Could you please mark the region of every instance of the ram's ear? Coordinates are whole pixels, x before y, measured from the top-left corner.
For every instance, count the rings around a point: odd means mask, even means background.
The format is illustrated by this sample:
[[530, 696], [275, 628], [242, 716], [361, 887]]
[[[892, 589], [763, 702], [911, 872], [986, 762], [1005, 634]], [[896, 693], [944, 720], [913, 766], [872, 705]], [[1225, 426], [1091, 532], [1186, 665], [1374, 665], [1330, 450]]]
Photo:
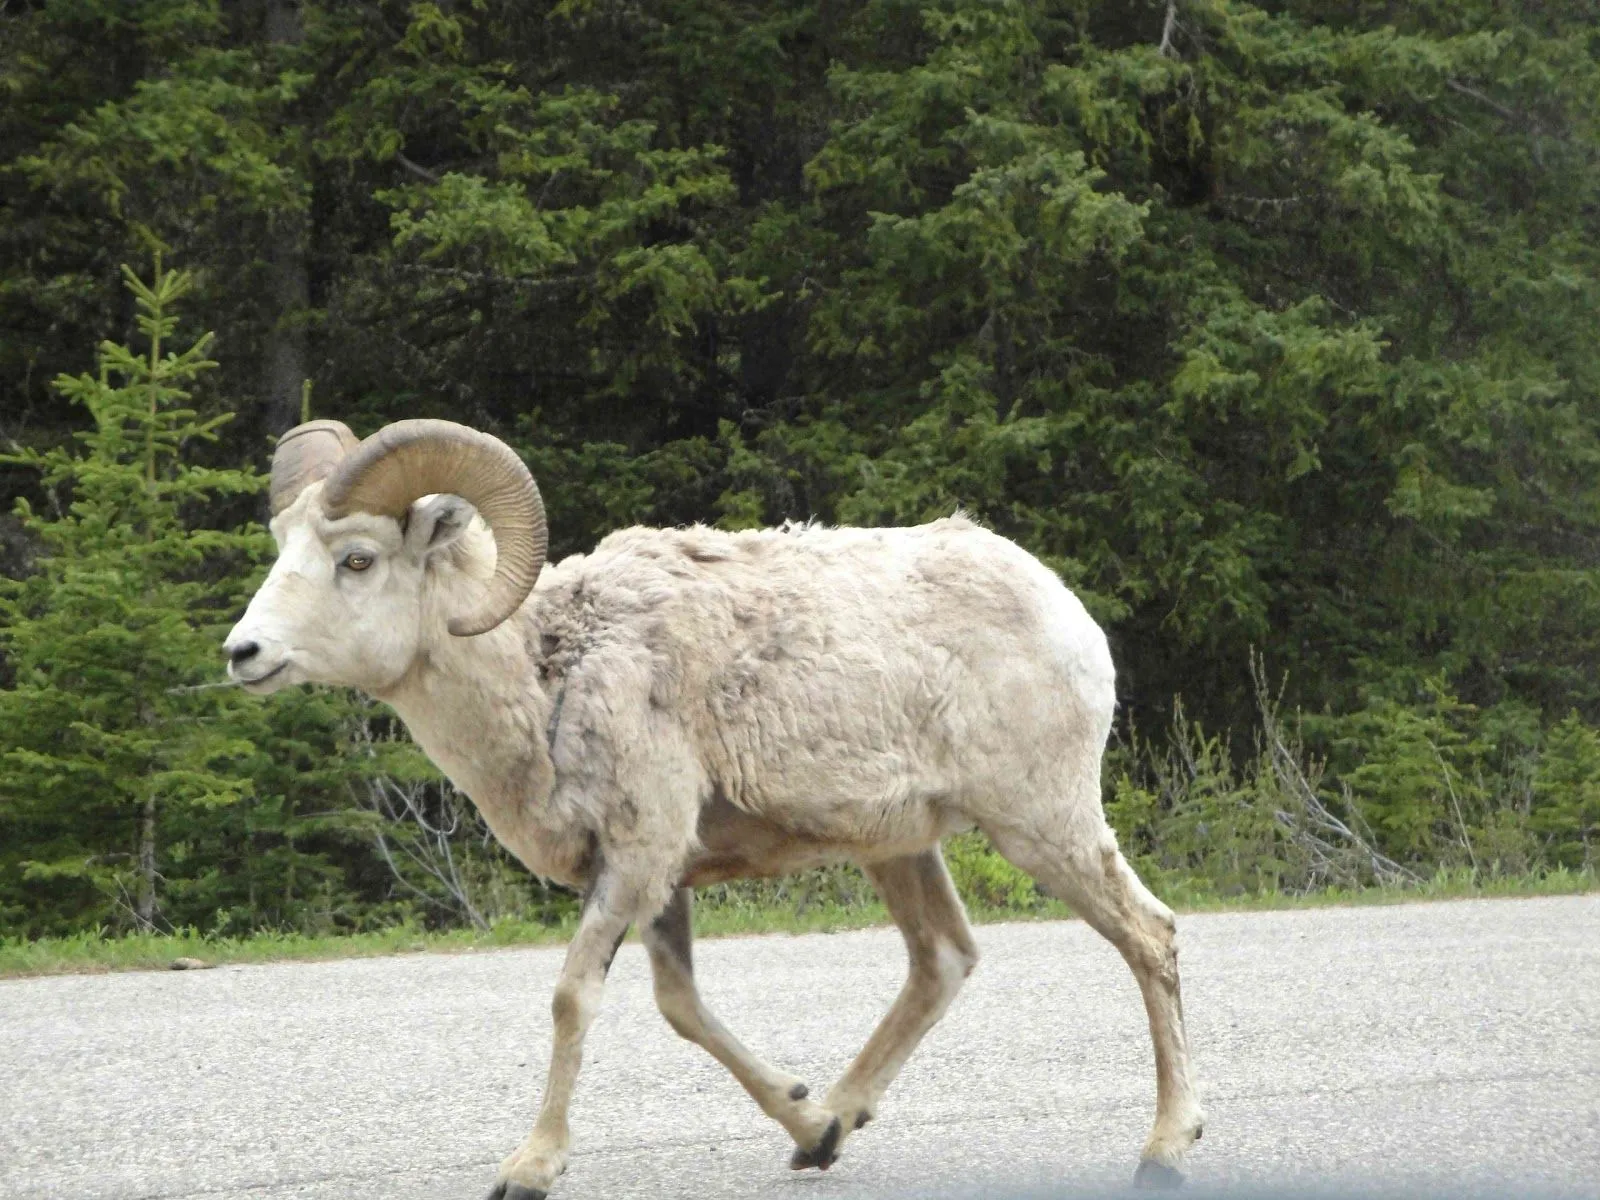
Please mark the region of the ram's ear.
[[409, 511], [405, 535], [406, 551], [420, 557], [446, 549], [466, 532], [476, 511], [472, 504], [458, 496], [442, 494], [425, 498], [414, 503]]

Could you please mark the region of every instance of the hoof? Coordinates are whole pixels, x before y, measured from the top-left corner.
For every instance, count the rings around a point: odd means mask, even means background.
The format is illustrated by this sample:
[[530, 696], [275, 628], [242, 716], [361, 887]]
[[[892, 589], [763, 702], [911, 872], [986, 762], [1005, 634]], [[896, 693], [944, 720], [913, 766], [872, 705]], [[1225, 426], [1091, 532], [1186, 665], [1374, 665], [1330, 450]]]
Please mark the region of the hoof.
[[1151, 1159], [1143, 1159], [1136, 1170], [1133, 1182], [1136, 1188], [1154, 1190], [1168, 1190], [1179, 1187], [1184, 1181], [1183, 1173], [1174, 1168]]
[[836, 1116], [830, 1123], [817, 1145], [811, 1149], [797, 1148], [790, 1160], [790, 1168], [797, 1171], [814, 1167], [825, 1172], [837, 1159], [837, 1151], [841, 1135], [841, 1124]]
[[512, 1182], [503, 1182], [496, 1185], [488, 1194], [485, 1200], [547, 1200], [547, 1193], [541, 1189], [531, 1188]]

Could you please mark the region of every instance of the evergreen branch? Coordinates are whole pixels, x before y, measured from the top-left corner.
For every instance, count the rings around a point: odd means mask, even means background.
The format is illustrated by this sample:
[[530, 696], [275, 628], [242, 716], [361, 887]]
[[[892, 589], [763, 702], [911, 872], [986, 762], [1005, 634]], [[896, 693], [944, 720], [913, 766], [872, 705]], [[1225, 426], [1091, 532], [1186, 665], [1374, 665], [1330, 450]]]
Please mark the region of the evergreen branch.
[[496, 286], [504, 286], [529, 290], [551, 289], [593, 282], [593, 273], [576, 274], [542, 279], [503, 275], [487, 271], [473, 271], [457, 268], [433, 267], [420, 264], [399, 264], [399, 270]]

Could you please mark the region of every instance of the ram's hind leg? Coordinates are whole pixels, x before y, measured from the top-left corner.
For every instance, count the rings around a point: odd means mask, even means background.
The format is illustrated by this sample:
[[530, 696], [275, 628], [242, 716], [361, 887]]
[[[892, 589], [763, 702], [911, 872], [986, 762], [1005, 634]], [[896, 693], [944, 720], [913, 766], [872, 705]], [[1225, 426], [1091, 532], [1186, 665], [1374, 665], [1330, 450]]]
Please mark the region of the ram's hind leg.
[[680, 1036], [702, 1047], [727, 1068], [767, 1115], [778, 1121], [799, 1144], [812, 1144], [823, 1139], [833, 1115], [809, 1098], [805, 1083], [771, 1066], [749, 1051], [705, 1006], [696, 988], [692, 963], [692, 889], [678, 888], [665, 910], [641, 932], [652, 968], [656, 1002], [665, 1019]]
[[801, 1143], [790, 1162], [793, 1169], [830, 1166], [844, 1138], [873, 1118], [877, 1104], [920, 1041], [946, 1011], [979, 957], [961, 902], [943, 862], [938, 847], [919, 854], [864, 867], [902, 933], [908, 950], [909, 973], [900, 993], [863, 1048], [823, 1103], [837, 1120], [821, 1143]]
[[1097, 802], [1075, 837], [1056, 829], [988, 828], [999, 851], [1057, 896], [1118, 949], [1136, 977], [1146, 1007], [1157, 1072], [1157, 1115], [1136, 1175], [1136, 1182], [1145, 1186], [1176, 1185], [1182, 1177], [1178, 1169], [1189, 1146], [1200, 1137], [1204, 1119], [1192, 1075], [1182, 1012], [1174, 915], [1169, 908], [1149, 892], [1120, 853], [1113, 831], [1105, 824]]

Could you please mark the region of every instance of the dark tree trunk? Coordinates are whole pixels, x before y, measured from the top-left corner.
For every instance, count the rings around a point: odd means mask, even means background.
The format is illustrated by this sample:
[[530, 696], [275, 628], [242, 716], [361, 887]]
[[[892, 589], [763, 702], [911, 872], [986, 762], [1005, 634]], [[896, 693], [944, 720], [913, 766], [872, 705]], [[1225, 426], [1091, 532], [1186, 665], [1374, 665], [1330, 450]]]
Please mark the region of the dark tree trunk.
[[268, 431], [276, 436], [300, 421], [303, 387], [309, 371], [308, 343], [302, 316], [309, 304], [309, 286], [304, 247], [305, 221], [303, 215], [283, 216], [276, 225], [269, 253], [272, 304], [277, 319], [268, 337], [265, 360], [264, 383]]
[[138, 851], [138, 889], [135, 901], [137, 919], [143, 929], [153, 928], [156, 910], [156, 799], [153, 792], [146, 796], [141, 812]]
[[[304, 385], [309, 376], [309, 351], [305, 320], [310, 298], [308, 262], [309, 224], [305, 209], [279, 211], [270, 223], [267, 253], [272, 324], [265, 349], [263, 379], [266, 431], [276, 436], [300, 421]], [[304, 39], [299, 0], [266, 0], [264, 26], [266, 40], [272, 45], [297, 45]]]

